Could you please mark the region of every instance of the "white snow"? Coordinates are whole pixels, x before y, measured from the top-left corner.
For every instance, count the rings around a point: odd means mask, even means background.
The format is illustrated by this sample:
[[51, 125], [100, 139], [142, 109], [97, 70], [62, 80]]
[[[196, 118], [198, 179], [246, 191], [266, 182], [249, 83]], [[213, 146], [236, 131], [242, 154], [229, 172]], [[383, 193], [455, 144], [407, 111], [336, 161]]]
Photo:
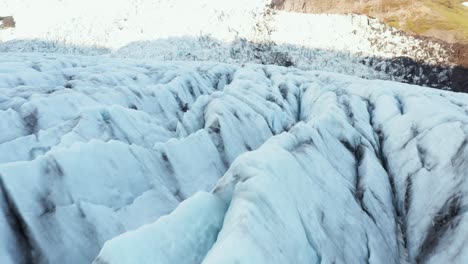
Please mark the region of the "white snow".
[[[0, 51], [13, 52], [24, 51], [95, 55], [104, 54], [117, 57], [163, 60], [196, 60], [224, 62], [240, 64], [249, 63], [278, 64], [278, 58], [287, 58], [299, 68], [311, 70], [321, 70], [344, 73], [368, 78], [400, 80], [369, 62], [369, 56], [380, 60], [403, 56], [430, 64], [447, 63], [448, 53], [437, 42], [422, 41], [410, 36], [406, 36], [374, 19], [363, 16], [351, 15], [302, 14], [273, 11], [266, 8], [268, 0], [201, 0], [197, 1], [175, 0], [118, 0], [86, 1], [58, 0], [40, 0], [34, 1], [16, 0], [0, 3], [2, 13], [14, 16], [17, 23], [16, 29], [0, 30]], [[259, 49], [258, 44], [264, 44]]]
[[[268, 1], [264, 0], [242, 0], [238, 1], [214, 0], [187, 1], [183, 0], [136, 0], [103, 0], [98, 2], [87, 0], [78, 2], [71, 0], [41, 0], [35, 1], [20, 0], [16, 1], [2, 1], [0, 8], [6, 14], [14, 16], [17, 22], [17, 26], [12, 35], [6, 34], [3, 40], [36, 38], [42, 40], [80, 46], [101, 46], [114, 49], [122, 47], [131, 42], [185, 36], [197, 36], [205, 34], [209, 34], [220, 40], [232, 40], [236, 35], [247, 36], [252, 33], [252, 26], [255, 13], [264, 8]], [[234, 29], [230, 29], [230, 25], [236, 25]]]
[[462, 5], [465, 5], [463, 6], [468, 7], [468, 2], [463, 2]]

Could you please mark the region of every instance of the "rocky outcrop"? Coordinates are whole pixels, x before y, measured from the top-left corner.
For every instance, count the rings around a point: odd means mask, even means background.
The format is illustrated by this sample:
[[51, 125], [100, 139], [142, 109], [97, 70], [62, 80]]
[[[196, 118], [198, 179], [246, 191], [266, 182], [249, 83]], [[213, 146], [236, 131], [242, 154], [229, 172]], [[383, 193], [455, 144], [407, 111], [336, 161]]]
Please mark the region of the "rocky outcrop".
[[363, 1], [347, 0], [332, 0], [328, 1], [312, 0], [273, 0], [272, 5], [277, 8], [296, 12], [317, 13], [361, 13], [366, 11], [369, 12], [386, 12], [392, 10], [393, 7], [405, 2], [409, 2], [406, 0], [367, 0]]
[[[465, 13], [465, 20], [468, 16], [468, 9], [460, 9], [449, 1], [445, 2], [437, 7], [442, 9], [449, 13], [451, 12], [462, 17], [458, 24], [449, 26], [457, 27], [453, 30], [445, 30], [437, 28], [439, 24], [456, 23], [451, 21], [445, 21], [451, 18], [444, 17], [438, 13], [443, 11], [432, 10], [422, 1], [392, 0], [370, 0], [364, 1], [342, 0], [323, 1], [317, 0], [272, 0], [272, 6], [277, 9], [296, 12], [309, 13], [356, 14], [362, 14], [377, 18], [382, 21], [401, 30], [403, 34], [416, 37], [423, 42], [438, 42], [446, 50], [450, 53], [449, 62], [464, 67], [468, 67], [468, 36], [463, 36], [464, 32], [468, 32], [468, 19], [463, 23], [463, 13]], [[417, 26], [423, 27], [428, 32], [417, 30]], [[432, 34], [432, 32], [440, 32], [441, 30], [443, 34]], [[442, 8], [448, 8], [448, 11]], [[434, 22], [426, 21], [428, 19]]]
[[468, 67], [468, 44], [453, 44], [452, 48], [453, 50], [453, 56], [456, 63], [465, 67]]
[[16, 25], [14, 18], [11, 16], [7, 16], [5, 17], [0, 17], [0, 28], [14, 28]]

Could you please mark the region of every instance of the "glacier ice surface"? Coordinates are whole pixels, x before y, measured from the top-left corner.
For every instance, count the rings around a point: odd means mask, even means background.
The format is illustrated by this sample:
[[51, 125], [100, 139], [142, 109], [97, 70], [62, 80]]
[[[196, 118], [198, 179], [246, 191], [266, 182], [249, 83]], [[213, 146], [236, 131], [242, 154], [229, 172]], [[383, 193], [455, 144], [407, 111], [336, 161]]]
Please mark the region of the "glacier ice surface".
[[468, 259], [466, 205], [468, 158], [468, 95], [386, 81], [372, 81], [338, 74], [250, 64], [243, 66], [204, 62], [171, 62], [159, 63], [100, 57], [82, 57], [46, 54], [23, 54], [7, 53], [0, 56], [0, 263], [108, 263], [363, 263], [440, 263], [448, 260], [452, 263], [464, 263]]

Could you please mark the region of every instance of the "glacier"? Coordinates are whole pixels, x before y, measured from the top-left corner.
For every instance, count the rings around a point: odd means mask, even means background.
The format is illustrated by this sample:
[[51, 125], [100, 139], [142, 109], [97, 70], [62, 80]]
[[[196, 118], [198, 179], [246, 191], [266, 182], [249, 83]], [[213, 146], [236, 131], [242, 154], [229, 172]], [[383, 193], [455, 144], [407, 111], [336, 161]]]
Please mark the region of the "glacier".
[[101, 55], [110, 57], [167, 61], [208, 61], [242, 65], [248, 63], [290, 65], [306, 70], [315, 70], [335, 72], [371, 79], [383, 79], [464, 92], [468, 91], [468, 70], [457, 66], [453, 59], [454, 47], [448, 47], [436, 41], [409, 36], [375, 19], [360, 15], [314, 14], [289, 13], [272, 9], [271, 0], [200, 0], [196, 1], [178, 0], [102, 0], [98, 2], [90, 0], [75, 1], [71, 0], [5, 0], [0, 2], [1, 15], [13, 16], [16, 22], [16, 28], [0, 29], [0, 52], [41, 52], [83, 55]]
[[0, 59], [0, 263], [283, 263], [465, 263], [468, 259], [466, 235], [468, 231], [466, 174], [468, 170], [468, 95], [383, 80], [368, 80], [336, 73], [254, 64], [235, 65], [211, 62], [158, 62], [117, 58], [34, 53], [1, 53]]

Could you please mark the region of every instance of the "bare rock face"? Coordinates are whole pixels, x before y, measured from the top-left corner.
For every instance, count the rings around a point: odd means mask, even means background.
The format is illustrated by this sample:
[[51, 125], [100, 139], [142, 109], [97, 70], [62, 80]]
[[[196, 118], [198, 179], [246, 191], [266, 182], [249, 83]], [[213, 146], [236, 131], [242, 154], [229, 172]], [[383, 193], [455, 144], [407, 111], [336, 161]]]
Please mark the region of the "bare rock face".
[[328, 1], [314, 0], [272, 0], [272, 6], [277, 9], [294, 12], [311, 13], [354, 14], [361, 14], [377, 18], [389, 25], [409, 34], [441, 40], [446, 43], [468, 45], [468, 30], [467, 25], [468, 9], [459, 4], [460, 1], [451, 0], [434, 3], [430, 1], [416, 0], [412, 1], [404, 0], [362, 0], [358, 1], [350, 0], [332, 0]]
[[[318, 14], [322, 13], [343, 14], [363, 14], [370, 17], [374, 17], [392, 27], [397, 29], [398, 34], [413, 37], [419, 41], [417, 50], [426, 50], [425, 54], [430, 58], [435, 56], [437, 51], [428, 47], [435, 46], [445, 51], [444, 61], [439, 61], [435, 64], [427, 63], [426, 59], [412, 60], [405, 57], [397, 56], [382, 64], [379, 60], [373, 61], [369, 64], [388, 73], [395, 74], [403, 77], [407, 82], [412, 83], [416, 82], [420, 85], [426, 85], [436, 83], [443, 79], [440, 73], [447, 73], [447, 80], [451, 80], [449, 86], [454, 87], [454, 91], [468, 92], [468, 44], [459, 38], [452, 38], [456, 32], [450, 31], [444, 32], [443, 36], [433, 35], [429, 32], [415, 32], [414, 27], [408, 28], [404, 25], [412, 21], [417, 21], [421, 17], [427, 16], [431, 17], [437, 15], [438, 20], [428, 26], [436, 27], [446, 19], [436, 14], [434, 10], [427, 9], [421, 1], [415, 1], [410, 6], [406, 0], [364, 0], [360, 1], [348, 0], [332, 0], [328, 1], [310, 0], [272, 0], [272, 8], [285, 11]], [[383, 48], [387, 46], [388, 42], [378, 43], [379, 37], [375, 43]], [[422, 20], [414, 24], [422, 24], [421, 27], [425, 26]], [[446, 8], [442, 4], [441, 8]], [[405, 6], [409, 8], [400, 8]]]
[[468, 67], [468, 44], [462, 45], [464, 44], [455, 44], [453, 45], [454, 55], [457, 60], [458, 60], [458, 64]]
[[285, 0], [272, 0], [272, 4], [271, 2], [272, 7], [278, 8], [279, 9], [283, 9], [284, 7]]
[[404, 0], [366, 0], [362, 1], [346, 0], [332, 0], [328, 1], [310, 0], [273, 0], [273, 4], [276, 8], [299, 12], [314, 13], [320, 13], [324, 12], [335, 13], [357, 13], [367, 11], [375, 11], [384, 12], [389, 10], [395, 5], [399, 3], [404, 2]]
[[14, 28], [16, 24], [14, 18], [11, 16], [7, 16], [5, 17], [0, 17], [0, 28]]

